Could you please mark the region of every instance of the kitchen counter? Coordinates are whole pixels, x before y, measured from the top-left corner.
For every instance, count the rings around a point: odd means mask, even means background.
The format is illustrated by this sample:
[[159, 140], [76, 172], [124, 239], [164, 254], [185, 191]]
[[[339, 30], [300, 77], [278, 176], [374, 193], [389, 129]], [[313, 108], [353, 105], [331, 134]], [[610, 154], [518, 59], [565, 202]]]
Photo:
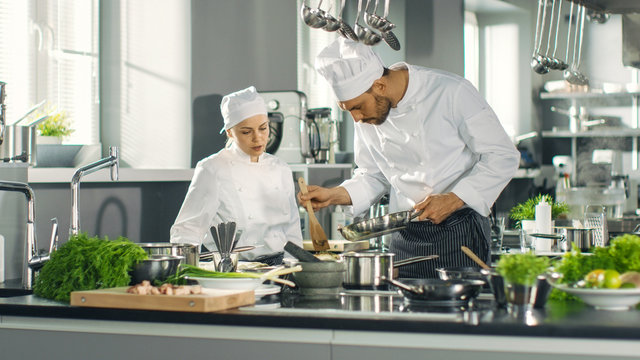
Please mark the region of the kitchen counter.
[[[201, 354], [198, 346], [205, 340], [243, 353], [242, 359], [254, 352], [266, 358], [298, 358], [284, 356], [271, 346], [288, 344], [310, 353], [305, 358], [340, 359], [377, 358], [392, 350], [397, 352], [394, 358], [426, 357], [429, 353], [431, 358], [456, 359], [473, 350], [475, 359], [506, 359], [559, 358], [574, 359], [637, 358], [640, 348], [640, 311], [600, 311], [575, 303], [548, 303], [545, 309], [514, 315], [495, 307], [490, 294], [482, 294], [472, 306], [437, 308], [405, 303], [402, 297], [392, 292], [371, 293], [351, 291], [328, 297], [303, 297], [291, 292], [263, 298], [253, 306], [213, 313], [194, 313], [81, 308], [28, 295], [0, 299], [0, 337], [3, 349], [12, 348], [8, 339], [19, 338], [27, 333], [30, 339], [41, 338], [51, 344], [63, 333], [90, 334], [102, 341], [112, 341], [122, 348], [123, 336], [128, 334], [140, 341], [159, 341], [176, 345], [194, 344], [193, 354]], [[62, 341], [57, 351], [66, 354]], [[109, 347], [113, 356], [122, 356]]]

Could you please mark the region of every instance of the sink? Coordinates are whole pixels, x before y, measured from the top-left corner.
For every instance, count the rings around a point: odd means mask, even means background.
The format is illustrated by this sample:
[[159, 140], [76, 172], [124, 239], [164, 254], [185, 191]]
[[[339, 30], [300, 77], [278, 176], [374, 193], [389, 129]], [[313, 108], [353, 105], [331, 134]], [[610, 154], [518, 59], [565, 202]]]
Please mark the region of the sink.
[[82, 164], [89, 163], [99, 160], [101, 148], [100, 144], [90, 145], [52, 144], [37, 144], [36, 159], [37, 167], [78, 167]]
[[0, 283], [0, 298], [3, 298], [19, 296], [29, 295], [33, 293], [33, 291], [29, 289], [24, 289], [21, 284], [22, 284], [21, 279], [13, 279], [11, 280], [7, 280], [4, 282]]
[[29, 295], [33, 293], [33, 291], [32, 290], [22, 289], [14, 288], [16, 289], [6, 288], [0, 288], [0, 298], [4, 298], [11, 297]]

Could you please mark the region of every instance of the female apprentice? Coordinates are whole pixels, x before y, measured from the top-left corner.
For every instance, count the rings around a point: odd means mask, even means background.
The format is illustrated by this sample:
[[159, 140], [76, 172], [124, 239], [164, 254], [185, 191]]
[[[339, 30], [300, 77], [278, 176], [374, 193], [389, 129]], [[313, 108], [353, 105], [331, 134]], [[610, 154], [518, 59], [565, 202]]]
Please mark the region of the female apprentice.
[[185, 199], [170, 232], [171, 243], [205, 244], [210, 249], [215, 247], [209, 228], [223, 222], [235, 221], [242, 234], [237, 246], [256, 245], [254, 250], [240, 253], [241, 259], [262, 261], [271, 265], [281, 263], [285, 242], [291, 241], [302, 247], [302, 235], [292, 173], [287, 164], [278, 158], [265, 152], [269, 134], [269, 121], [265, 103], [254, 86], [223, 96], [220, 107], [224, 120], [224, 127], [221, 131], [226, 131], [228, 138], [227, 146], [218, 152], [198, 162]]

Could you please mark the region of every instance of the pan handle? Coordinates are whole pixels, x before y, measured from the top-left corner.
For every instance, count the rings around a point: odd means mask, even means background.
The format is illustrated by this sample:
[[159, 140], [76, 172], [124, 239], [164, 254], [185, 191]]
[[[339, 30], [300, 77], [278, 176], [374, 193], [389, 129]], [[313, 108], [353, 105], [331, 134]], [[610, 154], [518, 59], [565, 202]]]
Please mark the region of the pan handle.
[[418, 211], [414, 209], [415, 210], [411, 210], [411, 215], [410, 213], [409, 221], [413, 220], [414, 219], [420, 215], [425, 210]]
[[423, 294], [424, 290], [422, 287], [417, 287], [408, 285], [403, 283], [396, 280], [394, 280], [383, 275], [384, 276], [380, 276], [380, 279], [389, 283], [401, 289], [417, 294]]
[[439, 258], [439, 255], [429, 255], [427, 256], [423, 256], [413, 257], [402, 260], [395, 262], [393, 266], [394, 268], [412, 264], [420, 262]]

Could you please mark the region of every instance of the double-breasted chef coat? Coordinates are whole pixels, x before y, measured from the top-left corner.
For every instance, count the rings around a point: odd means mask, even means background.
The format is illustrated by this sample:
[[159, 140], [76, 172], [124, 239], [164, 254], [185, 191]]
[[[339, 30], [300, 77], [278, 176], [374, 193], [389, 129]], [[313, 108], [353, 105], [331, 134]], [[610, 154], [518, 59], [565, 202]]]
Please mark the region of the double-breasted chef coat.
[[237, 246], [253, 245], [257, 247], [254, 251], [240, 253], [242, 259], [252, 259], [258, 256], [282, 251], [286, 242], [291, 241], [302, 247], [301, 225], [295, 195], [292, 172], [286, 163], [273, 155], [266, 153], [261, 154], [257, 162], [251, 162], [250, 156], [245, 153], [233, 142], [231, 146], [198, 162], [185, 199], [170, 232], [172, 243], [204, 244], [210, 249], [215, 249], [209, 228], [223, 222], [235, 221], [242, 234]]
[[[386, 193], [390, 193], [389, 212], [408, 210], [431, 194], [455, 193], [465, 204], [464, 208], [470, 208], [482, 217], [486, 217], [490, 211], [490, 207], [518, 169], [520, 155], [489, 105], [468, 81], [454, 74], [438, 70], [400, 63], [393, 65], [390, 69], [408, 69], [408, 88], [396, 108], [391, 109], [385, 122], [380, 125], [355, 123], [354, 155], [357, 168], [353, 177], [341, 184], [348, 192], [351, 198], [355, 215], [363, 213]], [[400, 258], [422, 254], [413, 252], [440, 253], [442, 259], [447, 252], [459, 252], [460, 245], [443, 244], [441, 250], [432, 242], [437, 236], [431, 230], [422, 228], [410, 236], [394, 237], [392, 244], [412, 238], [415, 243], [403, 244], [397, 251]], [[479, 234], [485, 226], [474, 220], [458, 229], [445, 229], [446, 224], [432, 230], [442, 233], [457, 234], [456, 239], [465, 237], [468, 229], [472, 236], [483, 238], [485, 234]], [[476, 244], [475, 248], [484, 252], [488, 249], [488, 244]], [[434, 273], [416, 272], [413, 276], [428, 276]], [[424, 237], [429, 244], [418, 244]], [[459, 261], [467, 260], [463, 254]], [[457, 257], [451, 261], [458, 263]]]

